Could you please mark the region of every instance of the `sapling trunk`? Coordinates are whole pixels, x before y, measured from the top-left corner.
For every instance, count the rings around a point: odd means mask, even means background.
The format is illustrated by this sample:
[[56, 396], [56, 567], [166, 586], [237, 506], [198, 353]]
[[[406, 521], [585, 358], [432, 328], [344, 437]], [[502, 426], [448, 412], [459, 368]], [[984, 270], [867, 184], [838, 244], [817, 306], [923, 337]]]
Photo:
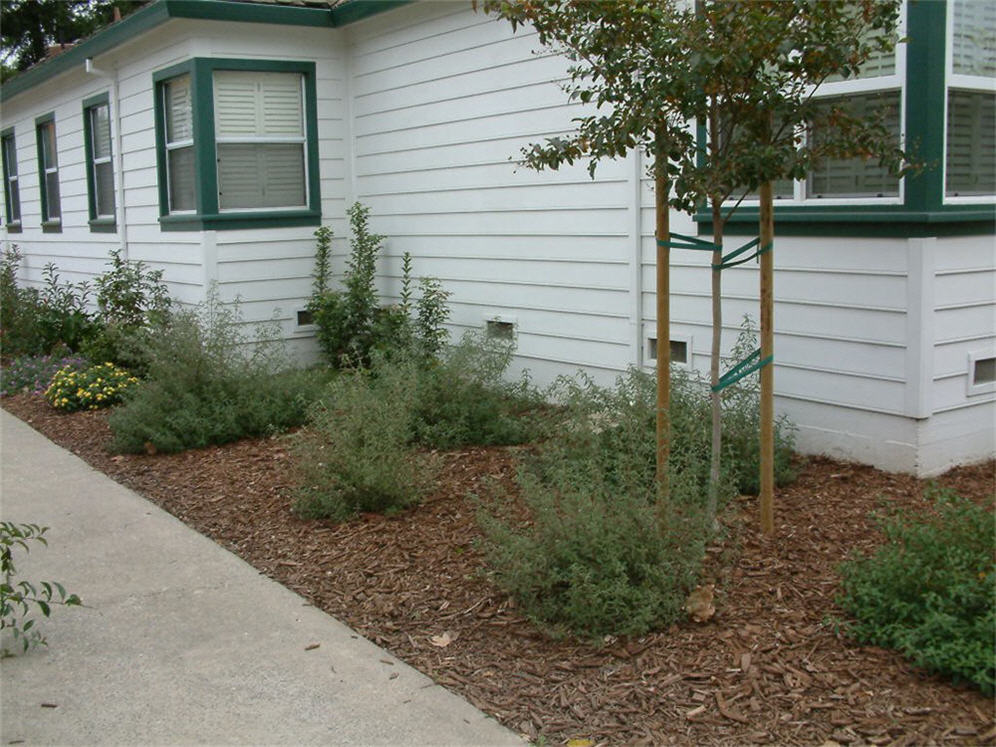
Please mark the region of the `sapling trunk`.
[[662, 135], [658, 134], [655, 143], [656, 276], [656, 340], [657, 363], [656, 380], [657, 385], [656, 400], [656, 469], [658, 520], [663, 528], [669, 496], [670, 420], [670, 365], [669, 270], [669, 249], [665, 244], [670, 240], [668, 199], [669, 183], [667, 177], [667, 149]]
[[718, 386], [720, 377], [722, 322], [722, 285], [721, 270], [717, 269], [722, 260], [722, 247], [724, 228], [721, 211], [722, 203], [720, 198], [714, 196], [712, 200], [713, 242], [717, 247], [711, 254], [713, 267], [711, 273], [712, 333], [710, 364], [710, 383], [713, 388], [710, 393], [711, 407], [711, 447], [709, 481], [707, 493], [707, 515], [713, 519], [717, 513], [722, 449], [722, 394], [714, 388]]
[[[760, 515], [762, 530], [769, 535], [773, 535], [775, 530], [773, 504], [774, 478], [774, 410], [773, 399], [774, 383], [773, 362], [762, 367], [760, 375]], [[772, 183], [768, 181], [761, 184], [760, 193], [760, 247], [762, 251], [760, 258], [760, 356], [763, 361], [773, 354], [773, 245], [768, 251], [763, 250], [773, 243], [773, 212]]]

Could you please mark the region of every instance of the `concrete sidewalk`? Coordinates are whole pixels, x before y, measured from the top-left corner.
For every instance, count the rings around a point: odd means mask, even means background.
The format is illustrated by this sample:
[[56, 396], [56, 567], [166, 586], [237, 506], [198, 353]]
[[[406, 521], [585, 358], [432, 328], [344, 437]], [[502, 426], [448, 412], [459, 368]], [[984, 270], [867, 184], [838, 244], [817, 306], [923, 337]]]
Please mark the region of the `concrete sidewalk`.
[[30, 581], [57, 580], [81, 597], [86, 608], [54, 608], [51, 618], [38, 623], [50, 644], [1, 662], [2, 743], [53, 744], [415, 744], [522, 745], [522, 740], [468, 704], [368, 641], [139, 496], [96, 471], [0, 409], [0, 515], [4, 520], [50, 526], [48, 547], [37, 545], [17, 563], [19, 577]]

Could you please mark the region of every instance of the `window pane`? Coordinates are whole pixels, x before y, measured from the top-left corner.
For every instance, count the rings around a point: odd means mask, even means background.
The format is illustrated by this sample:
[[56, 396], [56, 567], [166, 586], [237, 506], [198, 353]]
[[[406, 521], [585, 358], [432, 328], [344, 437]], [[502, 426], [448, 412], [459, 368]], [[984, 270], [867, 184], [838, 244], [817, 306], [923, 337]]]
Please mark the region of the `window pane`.
[[20, 221], [21, 217], [20, 211], [19, 186], [17, 180], [7, 182], [8, 220], [12, 222]]
[[[899, 181], [873, 158], [828, 159], [815, 165], [807, 180], [807, 197], [869, 197], [898, 196]], [[864, 119], [872, 119], [884, 111], [886, 128], [896, 133], [897, 147], [899, 142], [899, 92], [889, 92], [830, 99], [826, 100], [825, 107], [837, 106], [843, 108], [852, 115]], [[819, 130], [814, 130], [809, 135], [818, 143], [823, 135]]]
[[96, 208], [98, 216], [114, 216], [115, 201], [112, 166], [109, 162], [94, 165], [94, 172]]
[[975, 75], [991, 77], [996, 75], [996, 4], [989, 0], [955, 0], [953, 7], [953, 32], [952, 49], [953, 71], [958, 74]]
[[185, 147], [167, 151], [170, 211], [195, 210], [195, 188], [194, 154], [193, 147]]
[[970, 195], [987, 195], [996, 193], [996, 97], [995, 94], [951, 90], [948, 96], [946, 173], [946, 192], [947, 196]]
[[219, 206], [223, 209], [244, 208], [296, 207], [306, 205], [304, 150], [303, 144], [218, 144], [218, 157]]
[[47, 211], [46, 220], [53, 220], [61, 217], [60, 199], [58, 175], [56, 170], [45, 175], [46, 202]]
[[100, 105], [90, 109], [92, 141], [93, 157], [97, 159], [109, 157], [111, 153], [111, 137], [108, 105]]
[[5, 177], [8, 178], [14, 176], [18, 173], [17, 168], [15, 140], [12, 135], [4, 138], [2, 143], [3, 151], [3, 167], [5, 171]]
[[216, 133], [219, 138], [256, 137], [270, 136], [287, 137], [303, 137], [303, 120], [302, 75], [295, 73], [269, 73], [230, 71], [217, 71], [214, 76], [214, 86]]
[[169, 81], [163, 85], [165, 104], [166, 130], [166, 140], [170, 143], [193, 138], [192, 121], [192, 104], [190, 75], [185, 75]]
[[55, 127], [53, 122], [49, 122], [41, 125], [42, 157], [44, 169], [57, 168], [57, 151], [55, 139]]

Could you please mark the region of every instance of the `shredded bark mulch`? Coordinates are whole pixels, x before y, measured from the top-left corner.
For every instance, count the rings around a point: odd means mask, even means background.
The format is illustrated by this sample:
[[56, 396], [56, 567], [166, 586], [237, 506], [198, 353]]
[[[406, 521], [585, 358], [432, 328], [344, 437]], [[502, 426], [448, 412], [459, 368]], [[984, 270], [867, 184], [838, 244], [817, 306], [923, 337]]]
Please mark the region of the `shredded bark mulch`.
[[[114, 479], [135, 490], [288, 587], [530, 739], [555, 744], [578, 738], [609, 744], [781, 744], [848, 745], [995, 744], [993, 699], [917, 670], [894, 652], [852, 643], [838, 636], [829, 620], [842, 614], [833, 602], [838, 586], [837, 566], [851, 550], [872, 548], [882, 540], [869, 516], [883, 501], [923, 510], [923, 481], [820, 457], [799, 462], [799, 480], [776, 493], [777, 537], [768, 540], [757, 528], [755, 498], [742, 498], [734, 508], [734, 539], [711, 549], [718, 612], [705, 624], [691, 621], [652, 635], [594, 643], [551, 639], [522, 616], [510, 599], [487, 582], [474, 541], [479, 536], [470, 495], [486, 480], [512, 481], [517, 449], [473, 448], [438, 455], [443, 466], [438, 487], [419, 507], [397, 516], [364, 515], [343, 525], [297, 519], [290, 511], [291, 462], [285, 437], [257, 439], [175, 455], [109, 455], [105, 449], [110, 437], [104, 413], [58, 414], [36, 395], [19, 395], [2, 400], [5, 408]], [[954, 469], [937, 481], [990, 505], [996, 493], [996, 463]]]

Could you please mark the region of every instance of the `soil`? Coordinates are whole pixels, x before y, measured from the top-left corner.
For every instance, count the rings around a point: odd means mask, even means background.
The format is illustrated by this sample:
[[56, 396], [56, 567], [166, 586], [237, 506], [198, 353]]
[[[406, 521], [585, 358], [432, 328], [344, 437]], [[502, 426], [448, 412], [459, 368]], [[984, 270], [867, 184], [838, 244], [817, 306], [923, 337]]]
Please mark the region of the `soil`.
[[[607, 744], [777, 744], [850, 745], [995, 744], [994, 700], [916, 669], [894, 652], [855, 644], [837, 635], [827, 619], [842, 614], [833, 602], [838, 585], [837, 566], [851, 550], [872, 548], [882, 540], [869, 516], [883, 501], [924, 510], [923, 481], [824, 458], [800, 460], [798, 481], [776, 492], [776, 538], [769, 539], [758, 531], [756, 498], [740, 498], [734, 508], [737, 540], [712, 549], [717, 613], [705, 623], [687, 622], [645, 637], [587, 642], [551, 639], [517, 612], [514, 602], [487, 582], [473, 541], [479, 536], [469, 495], [486, 479], [513, 480], [516, 448], [471, 448], [437, 455], [444, 465], [436, 490], [418, 507], [395, 517], [365, 515], [342, 525], [296, 518], [290, 511], [291, 466], [285, 437], [258, 439], [174, 455], [109, 455], [105, 449], [110, 437], [104, 413], [58, 414], [35, 394], [5, 398], [1, 405], [55, 442], [139, 493], [445, 686], [526, 738], [556, 744], [579, 738]], [[954, 469], [937, 481], [990, 505], [996, 494], [996, 463]]]

